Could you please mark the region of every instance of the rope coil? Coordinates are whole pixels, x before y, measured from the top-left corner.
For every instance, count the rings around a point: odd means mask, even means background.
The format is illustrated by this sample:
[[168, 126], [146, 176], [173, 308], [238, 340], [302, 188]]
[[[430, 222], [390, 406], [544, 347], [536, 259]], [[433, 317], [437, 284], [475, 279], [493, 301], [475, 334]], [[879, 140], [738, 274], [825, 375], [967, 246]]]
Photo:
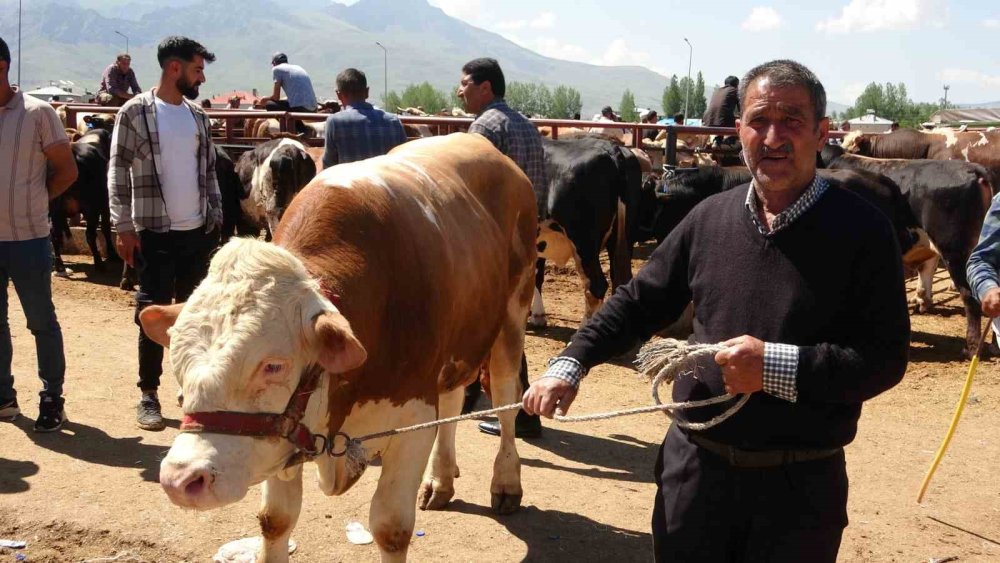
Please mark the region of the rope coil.
[[[563, 423], [587, 422], [661, 411], [676, 424], [683, 428], [698, 431], [709, 429], [723, 422], [741, 409], [749, 398], [749, 394], [736, 395], [728, 394], [699, 400], [671, 403], [662, 403], [659, 394], [659, 387], [665, 383], [673, 383], [679, 376], [686, 375], [696, 376], [699, 361], [712, 357], [726, 347], [719, 344], [689, 344], [683, 341], [669, 338], [649, 342], [640, 349], [635, 362], [637, 369], [650, 380], [654, 405], [578, 416], [553, 416], [554, 420]], [[367, 457], [363, 442], [436, 427], [520, 409], [522, 404], [518, 402], [490, 409], [360, 436], [353, 439], [340, 432], [346, 441], [343, 451], [333, 455], [337, 457], [346, 455], [350, 470], [362, 471], [367, 465]], [[677, 419], [673, 411], [705, 407], [726, 402], [738, 397], [737, 401], [724, 412], [705, 422], [690, 422]]]

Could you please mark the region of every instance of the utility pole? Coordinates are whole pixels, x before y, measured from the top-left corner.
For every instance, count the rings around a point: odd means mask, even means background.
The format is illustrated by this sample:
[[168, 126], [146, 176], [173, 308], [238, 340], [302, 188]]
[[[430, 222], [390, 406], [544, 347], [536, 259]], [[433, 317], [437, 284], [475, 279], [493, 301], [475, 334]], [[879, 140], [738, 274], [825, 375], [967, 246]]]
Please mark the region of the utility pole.
[[384, 106], [387, 102], [387, 85], [388, 81], [387, 60], [387, 48], [378, 41], [375, 41], [376, 45], [383, 49], [384, 55], [384, 92], [382, 104]]
[[17, 76], [17, 81], [19, 89], [23, 89], [21, 82], [21, 60], [23, 57], [23, 52], [21, 39], [22, 19], [22, 1], [20, 0], [18, 2], [18, 53]]
[[691, 71], [693, 52], [693, 47], [687, 38], [685, 36], [684, 41], [689, 45], [689, 66], [687, 76], [686, 91], [684, 111], [685, 124], [689, 116], [688, 112], [689, 108], [689, 103], [691, 84]]
[[130, 53], [129, 52], [129, 38], [125, 35], [119, 31], [115, 30], [114, 32], [124, 38], [126, 43], [126, 54]]

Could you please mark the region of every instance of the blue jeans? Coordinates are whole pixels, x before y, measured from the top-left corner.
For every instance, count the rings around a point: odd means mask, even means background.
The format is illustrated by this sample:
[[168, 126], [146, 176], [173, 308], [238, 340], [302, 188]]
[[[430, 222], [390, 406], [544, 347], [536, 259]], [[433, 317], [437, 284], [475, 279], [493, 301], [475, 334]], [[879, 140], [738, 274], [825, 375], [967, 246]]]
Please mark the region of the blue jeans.
[[27, 320], [27, 327], [34, 336], [38, 363], [38, 374], [43, 383], [43, 394], [58, 397], [62, 395], [65, 372], [65, 362], [62, 333], [56, 316], [51, 294], [51, 276], [52, 260], [48, 237], [24, 241], [0, 241], [0, 318], [0, 405], [15, 398], [14, 379], [11, 370], [13, 351], [8, 314], [8, 282], [12, 281]]

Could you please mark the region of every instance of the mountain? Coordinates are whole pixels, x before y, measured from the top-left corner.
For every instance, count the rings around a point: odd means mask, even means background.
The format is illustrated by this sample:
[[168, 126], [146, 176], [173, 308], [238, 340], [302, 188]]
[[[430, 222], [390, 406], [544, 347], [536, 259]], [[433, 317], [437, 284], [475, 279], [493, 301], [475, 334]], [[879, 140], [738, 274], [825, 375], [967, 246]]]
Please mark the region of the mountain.
[[[581, 91], [584, 115], [595, 114], [602, 105], [617, 105], [625, 88], [632, 90], [639, 107], [658, 107], [668, 78], [639, 66], [602, 66], [554, 59], [532, 52], [500, 36], [452, 17], [423, 0], [361, 0], [349, 6], [324, 0], [299, 0], [292, 2], [269, 0], [172, 0], [169, 6], [158, 0], [33, 0], [24, 7], [22, 28], [23, 50], [20, 81], [27, 87], [47, 85], [50, 80], [72, 80], [81, 89], [96, 91], [103, 70], [125, 46], [125, 40], [117, 31], [129, 37], [129, 48], [140, 85], [148, 89], [159, 75], [155, 55], [156, 43], [166, 35], [183, 34], [197, 39], [218, 55], [217, 61], [206, 69], [208, 81], [201, 91], [213, 95], [235, 89], [271, 91], [270, 58], [275, 50], [287, 53], [290, 61], [309, 70], [319, 98], [332, 98], [334, 78], [343, 68], [356, 67], [366, 71], [374, 100], [380, 100], [384, 85], [383, 52], [374, 42], [379, 41], [388, 49], [388, 89], [397, 91], [425, 80], [448, 93], [456, 88], [462, 63], [481, 55], [499, 59], [508, 80], [571, 86]], [[11, 79], [16, 80], [17, 0], [0, 0], [0, 13], [16, 15], [0, 19], [0, 33], [16, 53]]]

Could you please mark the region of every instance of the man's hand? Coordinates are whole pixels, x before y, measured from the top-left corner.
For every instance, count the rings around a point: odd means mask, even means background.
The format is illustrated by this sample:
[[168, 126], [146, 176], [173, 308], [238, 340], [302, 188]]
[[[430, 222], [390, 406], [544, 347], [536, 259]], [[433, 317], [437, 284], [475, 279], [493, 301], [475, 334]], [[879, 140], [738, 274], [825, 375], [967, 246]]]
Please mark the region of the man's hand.
[[579, 391], [571, 383], [555, 377], [542, 377], [531, 385], [524, 395], [522, 408], [530, 415], [538, 414], [547, 418], [552, 418], [554, 413], [564, 417]]
[[727, 348], [717, 353], [714, 360], [722, 369], [726, 392], [730, 394], [743, 394], [761, 391], [763, 387], [763, 375], [764, 341], [745, 335], [720, 343]]
[[982, 300], [982, 310], [985, 315], [991, 318], [994, 318], [1000, 316], [1000, 288], [991, 288]]
[[134, 253], [137, 248], [141, 250], [139, 238], [136, 232], [132, 231], [123, 231], [118, 233], [116, 246], [119, 254], [128, 265], [134, 268]]

